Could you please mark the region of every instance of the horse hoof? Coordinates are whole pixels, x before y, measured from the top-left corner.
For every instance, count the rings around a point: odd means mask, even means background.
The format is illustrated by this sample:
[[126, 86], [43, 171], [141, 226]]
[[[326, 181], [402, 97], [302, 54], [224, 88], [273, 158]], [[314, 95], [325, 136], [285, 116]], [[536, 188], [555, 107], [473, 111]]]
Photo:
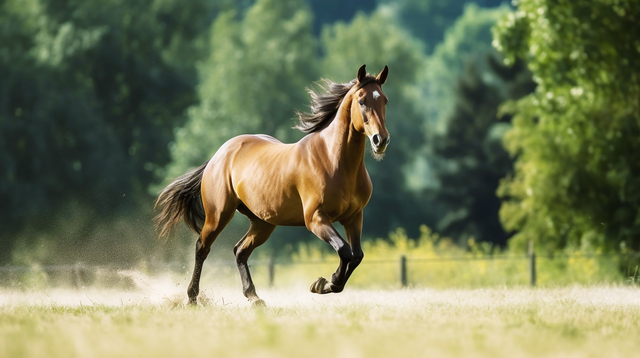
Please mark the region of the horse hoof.
[[255, 307], [267, 307], [267, 306], [264, 300], [260, 299], [257, 299], [252, 301], [252, 306]]
[[324, 277], [320, 277], [311, 285], [310, 290], [313, 293], [323, 294], [331, 292], [330, 285], [331, 285]]
[[188, 304], [188, 306], [197, 306], [197, 299], [189, 299]]

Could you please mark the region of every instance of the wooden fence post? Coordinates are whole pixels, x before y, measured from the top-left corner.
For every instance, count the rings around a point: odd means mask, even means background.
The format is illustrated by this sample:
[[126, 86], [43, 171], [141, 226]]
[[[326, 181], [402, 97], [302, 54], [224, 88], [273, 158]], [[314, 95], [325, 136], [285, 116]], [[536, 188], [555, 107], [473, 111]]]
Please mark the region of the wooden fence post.
[[268, 267], [268, 273], [269, 287], [273, 287], [274, 286], [275, 272], [275, 260], [274, 255], [271, 255], [269, 260]]
[[407, 269], [406, 256], [402, 255], [401, 254], [400, 261], [400, 280], [402, 288], [407, 286]]
[[533, 249], [533, 241], [529, 241], [529, 255], [530, 263], [529, 261], [530, 281], [530, 285], [533, 287], [537, 286], [536, 285], [536, 255]]
[[81, 288], [83, 285], [83, 279], [82, 274], [83, 268], [81, 263], [76, 263], [73, 267], [73, 276], [76, 289], [77, 288]]

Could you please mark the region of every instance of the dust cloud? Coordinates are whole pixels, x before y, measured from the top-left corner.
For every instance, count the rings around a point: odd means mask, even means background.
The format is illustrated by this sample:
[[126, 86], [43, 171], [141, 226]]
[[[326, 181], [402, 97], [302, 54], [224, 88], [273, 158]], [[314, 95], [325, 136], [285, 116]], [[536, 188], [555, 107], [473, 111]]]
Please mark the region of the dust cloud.
[[[410, 307], [416, 304], [454, 304], [459, 307], [468, 307], [484, 309], [532, 303], [550, 303], [562, 300], [577, 304], [600, 305], [625, 305], [640, 306], [640, 290], [636, 287], [617, 285], [594, 286], [590, 287], [574, 286], [559, 288], [544, 288], [532, 289], [527, 287], [478, 289], [441, 289], [415, 288], [395, 290], [379, 290], [347, 289], [339, 294], [319, 295], [310, 293], [306, 284], [301, 282], [289, 287], [267, 288], [257, 288], [258, 293], [266, 302], [269, 307], [286, 308], [366, 305], [402, 307]], [[188, 281], [183, 275], [167, 274], [151, 276], [133, 270], [118, 272], [123, 276], [128, 277], [133, 283], [132, 287], [125, 289], [117, 289], [98, 287], [64, 288], [63, 287], [26, 290], [0, 288], [0, 307], [23, 306], [27, 305], [76, 307], [81, 306], [150, 306], [171, 308], [184, 306], [187, 302], [186, 292]], [[224, 284], [202, 281], [199, 302], [200, 306], [241, 308], [252, 307], [243, 295], [240, 281], [233, 284]]]

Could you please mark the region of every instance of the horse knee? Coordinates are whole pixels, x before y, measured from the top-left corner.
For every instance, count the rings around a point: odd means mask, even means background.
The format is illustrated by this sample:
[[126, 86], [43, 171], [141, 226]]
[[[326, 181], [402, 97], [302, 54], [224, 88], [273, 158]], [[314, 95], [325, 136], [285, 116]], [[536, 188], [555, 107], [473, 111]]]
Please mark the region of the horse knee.
[[338, 251], [338, 254], [342, 262], [347, 262], [347, 263], [352, 261], [354, 257], [354, 254], [353, 254], [349, 245], [345, 244], [345, 245], [341, 247]]

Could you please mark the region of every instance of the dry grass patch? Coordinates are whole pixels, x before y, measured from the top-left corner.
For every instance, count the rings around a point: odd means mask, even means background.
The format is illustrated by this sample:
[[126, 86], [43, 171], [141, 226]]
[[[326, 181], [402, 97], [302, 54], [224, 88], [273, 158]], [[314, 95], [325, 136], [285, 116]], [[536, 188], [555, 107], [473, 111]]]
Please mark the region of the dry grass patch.
[[177, 287], [167, 287], [164, 293], [158, 286], [149, 292], [65, 291], [35, 292], [3, 292], [0, 296], [0, 357], [135, 357], [146, 356], [235, 357], [244, 356], [273, 357], [387, 357], [410, 356], [493, 357], [573, 356], [590, 357], [634, 356], [640, 350], [640, 289], [623, 286], [577, 287], [545, 289], [512, 288], [465, 290], [441, 290], [421, 289], [390, 291], [348, 290], [338, 295], [320, 296], [306, 293], [304, 287], [260, 292], [269, 305], [267, 309], [252, 309], [236, 288], [205, 291], [204, 306], [184, 307], [184, 294]]

